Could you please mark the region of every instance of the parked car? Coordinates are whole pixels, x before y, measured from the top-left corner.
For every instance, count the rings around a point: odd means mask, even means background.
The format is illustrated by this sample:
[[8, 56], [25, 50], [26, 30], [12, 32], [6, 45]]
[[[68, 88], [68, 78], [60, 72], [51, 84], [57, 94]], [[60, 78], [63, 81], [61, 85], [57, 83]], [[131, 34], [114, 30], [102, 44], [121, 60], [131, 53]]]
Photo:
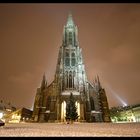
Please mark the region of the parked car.
[[0, 122], [0, 126], [4, 126], [5, 124], [1, 119]]

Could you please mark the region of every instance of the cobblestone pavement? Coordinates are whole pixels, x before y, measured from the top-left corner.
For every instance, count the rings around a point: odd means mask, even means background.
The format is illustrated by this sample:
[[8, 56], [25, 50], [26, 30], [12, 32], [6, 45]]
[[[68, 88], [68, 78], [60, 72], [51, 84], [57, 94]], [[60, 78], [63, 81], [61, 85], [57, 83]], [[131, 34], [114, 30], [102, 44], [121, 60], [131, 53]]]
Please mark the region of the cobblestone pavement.
[[75, 123], [71, 124], [59, 123], [19, 123], [15, 124], [7, 124], [3, 127], [0, 127], [0, 136], [7, 137], [29, 137], [27, 136], [36, 137], [56, 137], [54, 136], [63, 137], [67, 136], [74, 137], [117, 137], [126, 137], [124, 136], [131, 137], [139, 137], [140, 135], [140, 123]]

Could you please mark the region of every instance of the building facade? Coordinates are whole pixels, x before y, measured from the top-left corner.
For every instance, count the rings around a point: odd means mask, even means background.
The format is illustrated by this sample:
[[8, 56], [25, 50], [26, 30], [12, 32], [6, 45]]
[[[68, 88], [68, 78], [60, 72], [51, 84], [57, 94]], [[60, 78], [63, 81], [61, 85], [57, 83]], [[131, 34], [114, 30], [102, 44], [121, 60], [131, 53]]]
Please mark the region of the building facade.
[[16, 107], [13, 106], [10, 102], [6, 102], [2, 100], [0, 100], [0, 120], [1, 118], [3, 122], [5, 120], [3, 118], [7, 115], [12, 113], [12, 112], [16, 111]]
[[114, 122], [140, 122], [140, 104], [134, 104], [136, 105], [131, 105], [123, 107], [121, 106], [117, 107], [113, 107], [110, 109], [110, 113], [111, 121]]
[[76, 101], [75, 103], [77, 107], [77, 111], [79, 116], [78, 121], [95, 122], [110, 122], [110, 118], [108, 104], [106, 95], [105, 91], [101, 86], [98, 75], [97, 75], [93, 84], [90, 83], [87, 79], [85, 68], [82, 56], [82, 50], [79, 46], [78, 37], [78, 33], [77, 26], [75, 25], [71, 14], [69, 14], [66, 25], [64, 27], [62, 44], [59, 51], [54, 81], [49, 85], [48, 86], [45, 78], [45, 74], [43, 75], [43, 79], [40, 88], [37, 89], [37, 91], [34, 103], [33, 115], [32, 117], [34, 121], [43, 122], [56, 122], [65, 121], [66, 107], [70, 93], [72, 93]]
[[3, 117], [4, 122], [7, 123], [15, 123], [26, 122], [30, 122], [32, 117], [32, 112], [34, 112], [26, 108], [22, 108], [20, 109], [19, 109], [11, 113], [7, 114]]

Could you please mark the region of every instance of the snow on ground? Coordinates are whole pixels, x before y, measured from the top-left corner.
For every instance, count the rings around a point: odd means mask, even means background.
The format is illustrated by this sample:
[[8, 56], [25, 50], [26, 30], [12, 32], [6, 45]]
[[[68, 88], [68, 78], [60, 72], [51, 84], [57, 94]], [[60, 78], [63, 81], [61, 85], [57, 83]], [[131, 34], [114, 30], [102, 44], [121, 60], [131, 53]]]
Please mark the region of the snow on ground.
[[19, 123], [15, 124], [7, 124], [3, 127], [0, 127], [0, 136], [7, 137], [29, 137], [27, 136], [36, 137], [42, 136], [45, 137], [56, 137], [54, 136], [63, 137], [67, 136], [74, 137], [98, 137], [105, 137], [103, 136], [110, 137], [114, 136], [121, 137], [125, 136], [129, 137], [133, 136], [134, 137], [139, 137], [140, 135], [140, 123], [75, 123], [71, 124], [59, 123]]

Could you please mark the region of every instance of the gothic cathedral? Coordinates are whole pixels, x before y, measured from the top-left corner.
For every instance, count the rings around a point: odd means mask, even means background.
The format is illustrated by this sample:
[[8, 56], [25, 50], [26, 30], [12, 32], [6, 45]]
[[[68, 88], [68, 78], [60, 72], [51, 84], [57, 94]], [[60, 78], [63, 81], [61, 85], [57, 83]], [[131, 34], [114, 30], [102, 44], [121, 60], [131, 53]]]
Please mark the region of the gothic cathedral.
[[82, 56], [82, 49], [79, 47], [78, 38], [77, 26], [74, 24], [73, 19], [71, 14], [70, 13], [67, 20], [67, 24], [64, 27], [63, 33], [63, 37], [62, 46], [60, 47], [54, 81], [49, 85], [48, 86], [45, 78], [45, 74], [43, 75], [43, 79], [41, 85], [37, 90], [37, 91], [34, 103], [33, 113], [32, 117], [35, 122], [65, 122], [66, 109], [66, 105], [68, 101], [70, 94], [72, 93], [75, 99], [75, 104], [77, 107], [77, 112], [79, 116], [78, 121], [81, 122], [110, 122], [109, 108], [105, 91], [101, 86], [99, 79], [97, 75], [92, 85], [87, 79], [86, 73], [85, 69]]

